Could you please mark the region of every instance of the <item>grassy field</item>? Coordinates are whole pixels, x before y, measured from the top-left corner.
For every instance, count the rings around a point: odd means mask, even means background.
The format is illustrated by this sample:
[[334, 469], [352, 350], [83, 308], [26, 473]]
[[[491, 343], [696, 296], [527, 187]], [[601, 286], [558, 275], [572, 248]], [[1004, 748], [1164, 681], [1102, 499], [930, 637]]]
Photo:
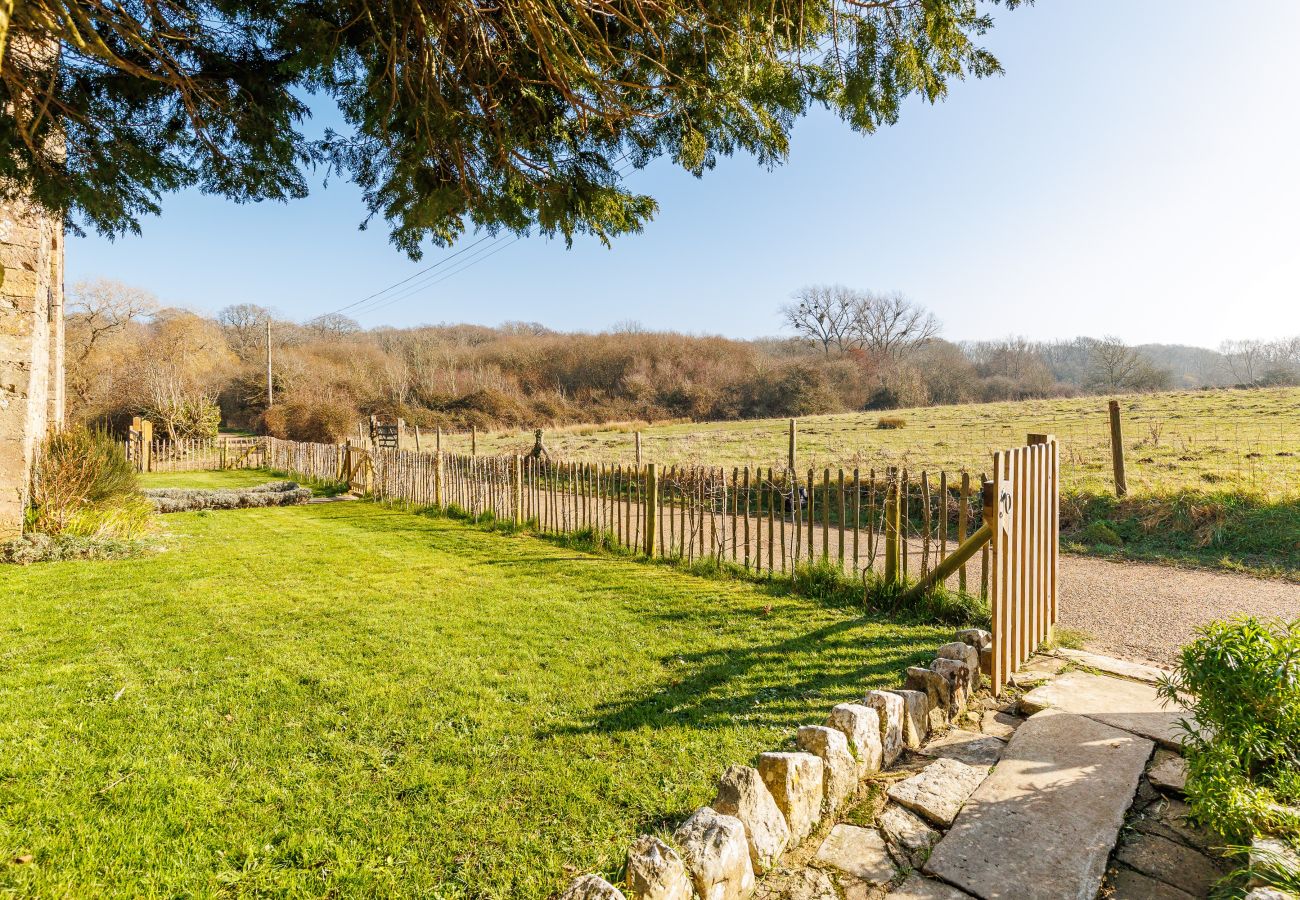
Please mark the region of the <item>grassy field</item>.
[[[1113, 490], [1106, 398], [1079, 398], [949, 406], [817, 416], [799, 419], [799, 468], [908, 466], [912, 470], [988, 472], [993, 451], [1022, 444], [1027, 433], [1054, 432], [1062, 446], [1063, 489], [1101, 494]], [[1196, 490], [1232, 491], [1272, 499], [1300, 497], [1300, 388], [1229, 391], [1186, 391], [1121, 397], [1128, 488], [1136, 495]], [[644, 459], [666, 465], [785, 466], [787, 451], [787, 419], [641, 426]], [[634, 426], [590, 426], [546, 431], [547, 448], [560, 458], [628, 462], [634, 458]], [[480, 434], [479, 453], [525, 453], [532, 445], [532, 432]], [[468, 453], [468, 435], [444, 435], [444, 449]], [[881, 418], [897, 418], [906, 423], [900, 429], [877, 428]]]
[[[888, 465], [931, 471], [989, 473], [993, 451], [1021, 444], [1028, 433], [1051, 432], [1060, 439], [1062, 458], [1062, 525], [1067, 547], [1073, 551], [1241, 570], [1300, 581], [1300, 388], [1174, 392], [1121, 397], [1122, 419], [1129, 498], [1115, 501], [1106, 400], [1096, 397], [940, 407], [808, 417], [798, 421], [798, 464], [801, 470], [825, 467], [882, 471]], [[545, 443], [555, 457], [628, 463], [634, 459], [634, 430], [642, 430], [644, 460], [669, 465], [784, 466], [787, 452], [787, 420], [566, 428], [546, 432]], [[523, 453], [532, 446], [532, 434], [496, 433], [478, 436], [479, 453]], [[444, 435], [444, 449], [468, 452], [467, 435]], [[902, 428], [875, 427], [882, 417], [903, 420]]]
[[[727, 764], [788, 744], [794, 729], [873, 686], [895, 685], [905, 665], [922, 661], [950, 631], [888, 623], [735, 582], [713, 580], [357, 502], [165, 516], [167, 551], [138, 559], [0, 568], [0, 810], [0, 893], [18, 896], [188, 896], [545, 898], [577, 869], [613, 872], [636, 834], [670, 827], [712, 796], [712, 781]], [[149, 477], [149, 484], [239, 484], [266, 480], [262, 472]]]

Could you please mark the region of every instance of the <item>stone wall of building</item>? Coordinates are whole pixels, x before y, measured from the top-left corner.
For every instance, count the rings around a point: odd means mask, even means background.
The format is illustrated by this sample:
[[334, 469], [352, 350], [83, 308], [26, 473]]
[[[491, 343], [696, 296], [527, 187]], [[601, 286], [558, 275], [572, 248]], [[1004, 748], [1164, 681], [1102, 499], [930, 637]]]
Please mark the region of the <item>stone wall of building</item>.
[[62, 422], [64, 397], [63, 378], [63, 232], [61, 221], [21, 203], [0, 204], [0, 263], [3, 267], [3, 281], [0, 285], [0, 540], [20, 533], [34, 452], [48, 430]]

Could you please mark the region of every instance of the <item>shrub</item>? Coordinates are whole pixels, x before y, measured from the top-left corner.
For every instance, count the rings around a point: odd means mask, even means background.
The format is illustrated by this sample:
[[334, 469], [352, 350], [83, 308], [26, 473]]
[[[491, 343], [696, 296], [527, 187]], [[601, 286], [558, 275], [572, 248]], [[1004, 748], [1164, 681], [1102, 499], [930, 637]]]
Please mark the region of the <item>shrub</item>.
[[229, 509], [292, 505], [305, 502], [312, 497], [312, 491], [291, 481], [279, 481], [242, 489], [207, 489], [165, 488], [151, 489], [143, 492], [158, 513], [166, 513], [213, 509]]
[[37, 533], [30, 533], [0, 544], [0, 562], [21, 565], [55, 561], [119, 559], [135, 556], [147, 549], [141, 541], [99, 537], [84, 537], [70, 534], [52, 535]]
[[136, 474], [121, 445], [106, 432], [75, 426], [58, 432], [44, 440], [34, 468], [31, 503], [27, 518], [28, 530], [45, 533], [124, 538], [139, 534], [147, 527], [149, 507], [135, 494]]
[[278, 404], [264, 411], [259, 422], [261, 430], [267, 434], [281, 439], [323, 443], [337, 443], [345, 439], [356, 425], [359, 415], [355, 408], [345, 403], [327, 400], [297, 400]]
[[1093, 521], [1079, 533], [1079, 537], [1082, 541], [1089, 544], [1119, 547], [1124, 543], [1121, 537], [1109, 523], [1101, 521]]
[[898, 417], [882, 417], [877, 420], [876, 427], [879, 429], [900, 429], [905, 427], [906, 423], [905, 419]]
[[155, 422], [161, 432], [165, 432], [170, 439], [201, 438], [216, 437], [221, 419], [221, 409], [214, 398], [203, 395], [169, 395], [164, 399], [158, 399], [145, 403], [142, 410], [145, 417]]
[[1198, 638], [1182, 650], [1176, 671], [1160, 685], [1161, 696], [1185, 704], [1199, 725], [1188, 729], [1184, 750], [1188, 765], [1187, 800], [1195, 817], [1235, 842], [1248, 842], [1256, 832], [1272, 832], [1300, 839], [1300, 817], [1293, 810], [1300, 801], [1300, 620], [1287, 624], [1242, 617], [1226, 622], [1215, 622], [1198, 629]]

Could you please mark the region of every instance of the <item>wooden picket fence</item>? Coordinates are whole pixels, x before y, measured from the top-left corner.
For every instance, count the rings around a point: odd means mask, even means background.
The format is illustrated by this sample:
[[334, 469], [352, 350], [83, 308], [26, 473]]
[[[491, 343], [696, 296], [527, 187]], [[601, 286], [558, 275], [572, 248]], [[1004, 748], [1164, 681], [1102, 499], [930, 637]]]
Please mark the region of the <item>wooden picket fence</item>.
[[[760, 574], [792, 573], [797, 565], [821, 562], [855, 575], [874, 568], [889, 582], [926, 578], [981, 523], [980, 480], [968, 474], [824, 470], [801, 473], [770, 468], [669, 467], [606, 464], [512, 456], [483, 456], [422, 452], [370, 446], [307, 444], [267, 439], [267, 465], [312, 478], [345, 480], [357, 490], [385, 502], [458, 508], [468, 514], [518, 522], [530, 521], [547, 533], [594, 532], [615, 545], [652, 556], [735, 563]], [[953, 572], [952, 586], [988, 592], [988, 568], [974, 561], [974, 574], [964, 564]]]
[[147, 426], [140, 429], [132, 428], [124, 447], [127, 456], [140, 472], [168, 472], [199, 471], [263, 467], [267, 465], [263, 438], [208, 438], [167, 440], [149, 436], [151, 431]]

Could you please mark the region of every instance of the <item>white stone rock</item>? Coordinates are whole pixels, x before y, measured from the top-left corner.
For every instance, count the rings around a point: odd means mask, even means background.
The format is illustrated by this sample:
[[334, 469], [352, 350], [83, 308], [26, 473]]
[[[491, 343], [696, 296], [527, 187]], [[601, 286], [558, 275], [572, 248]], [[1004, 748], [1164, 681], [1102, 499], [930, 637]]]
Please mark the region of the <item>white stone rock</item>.
[[719, 813], [736, 817], [744, 824], [752, 864], [756, 873], [761, 874], [776, 864], [790, 840], [790, 831], [785, 818], [757, 770], [748, 766], [731, 765], [719, 781], [717, 797], [712, 807]]
[[806, 838], [820, 821], [823, 793], [823, 762], [819, 756], [802, 752], [767, 752], [759, 756], [757, 768], [765, 784], [785, 818], [791, 834], [789, 846], [795, 847]]
[[857, 785], [857, 763], [849, 747], [847, 737], [839, 730], [825, 726], [801, 726], [797, 732], [796, 743], [800, 750], [817, 755], [823, 761], [823, 813], [829, 815], [836, 811], [855, 792]]
[[1268, 887], [1260, 887], [1252, 890], [1244, 896], [1244, 900], [1296, 900], [1296, 895], [1279, 889]]
[[622, 892], [599, 876], [593, 875], [584, 875], [575, 879], [560, 896], [559, 900], [626, 900], [626, 896]]
[[946, 710], [950, 703], [949, 686], [947, 680], [932, 669], [912, 666], [906, 670], [907, 676], [904, 689], [926, 691], [931, 708], [940, 708]]
[[960, 662], [967, 668], [968, 673], [967, 689], [969, 693], [973, 693], [979, 688], [980, 660], [979, 650], [962, 642], [952, 642], [939, 648], [936, 659], [951, 659]]
[[956, 640], [974, 647], [978, 652], [992, 647], [992, 636], [990, 632], [986, 630], [977, 628], [961, 629], [956, 633]]
[[971, 696], [971, 669], [965, 661], [946, 658], [936, 658], [931, 665], [931, 670], [942, 677], [948, 686], [949, 698], [948, 712], [950, 720], [954, 720], [961, 716]]
[[929, 732], [928, 714], [929, 704], [927, 693], [920, 691], [903, 689], [891, 691], [904, 699], [903, 719], [903, 735], [905, 745], [910, 749], [916, 749], [925, 741]]
[[920, 814], [933, 823], [946, 827], [951, 825], [962, 806], [987, 775], [990, 768], [971, 766], [950, 758], [940, 758], [917, 774], [890, 787], [887, 792], [892, 800]]
[[898, 694], [887, 691], [873, 690], [866, 695], [865, 704], [877, 712], [880, 722], [882, 753], [883, 766], [891, 765], [901, 753], [904, 745], [903, 732], [904, 700]]
[[677, 829], [673, 837], [679, 845], [696, 890], [702, 900], [739, 900], [748, 896], [755, 886], [755, 876], [751, 863], [743, 824], [737, 818], [720, 814], [707, 806], [698, 810]]
[[875, 829], [841, 823], [835, 826], [819, 848], [816, 857], [816, 864], [834, 869], [854, 879], [876, 885], [881, 885], [890, 881], [896, 872], [883, 838]]
[[684, 863], [679, 854], [659, 838], [649, 835], [642, 835], [629, 849], [627, 857], [627, 886], [638, 900], [692, 900], [693, 888]]
[[878, 712], [864, 705], [845, 702], [834, 707], [825, 725], [838, 729], [846, 735], [856, 760], [859, 779], [880, 770], [882, 762], [881, 734]]
[[1186, 785], [1187, 773], [1187, 765], [1183, 758], [1172, 754], [1170, 757], [1159, 762], [1148, 770], [1148, 777], [1152, 785], [1157, 789], [1178, 794], [1184, 793]]

